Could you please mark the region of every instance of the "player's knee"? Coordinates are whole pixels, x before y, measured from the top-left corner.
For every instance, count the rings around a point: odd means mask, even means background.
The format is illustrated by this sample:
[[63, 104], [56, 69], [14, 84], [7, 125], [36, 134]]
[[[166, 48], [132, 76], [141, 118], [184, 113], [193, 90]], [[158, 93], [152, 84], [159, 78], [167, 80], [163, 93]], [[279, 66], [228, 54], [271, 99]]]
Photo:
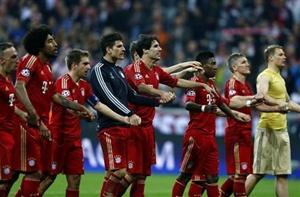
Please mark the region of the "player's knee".
[[191, 177], [191, 174], [189, 173], [185, 173], [181, 172], [179, 176], [177, 178], [178, 180], [185, 183], [186, 184], [190, 181]]
[[80, 175], [68, 175], [68, 179], [67, 177], [68, 183], [68, 189], [79, 189], [79, 188], [81, 177]]
[[219, 179], [219, 176], [217, 175], [208, 175], [206, 178], [207, 183], [210, 184], [217, 183]]

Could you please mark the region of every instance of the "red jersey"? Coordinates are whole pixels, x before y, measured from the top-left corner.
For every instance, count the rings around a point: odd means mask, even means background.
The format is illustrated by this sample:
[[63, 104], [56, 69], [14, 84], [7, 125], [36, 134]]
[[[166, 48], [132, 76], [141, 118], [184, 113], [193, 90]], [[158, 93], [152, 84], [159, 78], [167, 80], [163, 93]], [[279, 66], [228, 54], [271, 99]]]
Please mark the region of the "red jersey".
[[[24, 81], [26, 86], [27, 93], [31, 102], [41, 119], [45, 124], [48, 124], [48, 118], [53, 95], [54, 93], [54, 84], [51, 67], [49, 63], [42, 63], [38, 56], [31, 55], [27, 54], [22, 57], [17, 69], [17, 80]], [[24, 110], [24, 107], [19, 101], [17, 106]]]
[[13, 129], [13, 123], [14, 111], [15, 103], [14, 105], [15, 99], [15, 90], [13, 85], [10, 80], [1, 75], [0, 76], [0, 123], [0, 131], [12, 131]]
[[[136, 63], [128, 65], [124, 70], [125, 75], [128, 82], [133, 89], [141, 94], [150, 97], [154, 97], [152, 96], [144, 93], [140, 93], [138, 90], [138, 86], [143, 83], [147, 85], [151, 85], [153, 88], [158, 89], [160, 83], [163, 84], [167, 85], [171, 87], [175, 87], [177, 84], [178, 79], [165, 72], [160, 66], [155, 66], [154, 65], [152, 69], [147, 68], [145, 64], [141, 61], [136, 62]], [[130, 109], [132, 109], [137, 115], [141, 117], [143, 126], [144, 125], [148, 124], [146, 125], [152, 124], [153, 119], [155, 114], [155, 108], [153, 107], [130, 104], [129, 105]]]
[[[54, 104], [51, 110], [50, 117], [50, 122], [49, 120], [51, 130], [55, 135], [59, 132], [63, 132], [64, 136], [67, 136], [68, 139], [80, 139], [81, 134], [80, 123], [80, 118], [70, 112], [70, 110], [65, 108], [58, 104]], [[73, 80], [69, 74], [65, 74], [58, 79], [55, 83], [55, 91], [63, 96], [69, 100], [76, 102], [80, 104], [84, 104], [87, 100], [93, 93], [91, 88], [87, 81], [81, 79], [76, 84]]]
[[[190, 116], [190, 120], [188, 124], [188, 129], [186, 130], [193, 129], [197, 129], [204, 134], [209, 135], [215, 135], [215, 127], [216, 115], [215, 113], [199, 112], [189, 111]], [[188, 90], [186, 94], [186, 102], [193, 102], [200, 105], [210, 105], [214, 104], [218, 105], [225, 102], [225, 100], [223, 100], [221, 96], [217, 97], [213, 94], [208, 93], [204, 88], [200, 87]], [[213, 80], [209, 79], [206, 83], [208, 85], [213, 89], [217, 90], [215, 86], [215, 84]], [[202, 78], [196, 77], [195, 77], [191, 80], [198, 82], [205, 83]]]
[[[225, 88], [224, 93], [226, 98], [230, 99], [235, 96], [237, 95], [240, 96], [249, 96], [253, 95], [253, 93], [251, 89], [250, 84], [246, 82], [244, 83], [240, 82], [240, 81], [233, 77], [227, 81], [225, 85]], [[237, 128], [235, 127], [242, 128], [247, 128], [251, 129], [251, 122], [241, 122], [234, 119], [230, 117], [227, 117], [228, 128], [233, 128], [231, 127]], [[238, 111], [251, 116], [251, 111], [250, 107], [244, 107], [236, 110]]]

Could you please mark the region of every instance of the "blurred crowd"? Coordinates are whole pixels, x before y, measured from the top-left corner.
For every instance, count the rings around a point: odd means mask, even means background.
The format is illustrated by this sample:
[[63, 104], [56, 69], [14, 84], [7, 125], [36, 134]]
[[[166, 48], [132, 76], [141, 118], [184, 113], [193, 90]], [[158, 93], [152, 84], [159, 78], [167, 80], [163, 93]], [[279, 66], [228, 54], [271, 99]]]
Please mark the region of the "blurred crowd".
[[[43, 23], [48, 24], [53, 30], [60, 47], [59, 55], [53, 62], [54, 76], [59, 76], [67, 71], [64, 61], [65, 54], [72, 48], [79, 48], [87, 50], [91, 53], [93, 65], [97, 62], [100, 56], [98, 43], [101, 36], [107, 32], [118, 31], [124, 35], [126, 47], [142, 33], [150, 33], [158, 36], [163, 48], [161, 65], [168, 66], [180, 62], [193, 59], [199, 50], [210, 50], [216, 53], [217, 61], [220, 69], [216, 80], [221, 90], [231, 73], [225, 63], [231, 52], [241, 52], [249, 58], [252, 66], [252, 73], [249, 79], [254, 88], [257, 73], [264, 68], [263, 50], [268, 44], [275, 43], [283, 45], [288, 58], [287, 67], [283, 72], [285, 77], [289, 93], [295, 101], [300, 102], [300, 0], [0, 0], [0, 41], [9, 40], [16, 44], [20, 55], [25, 54], [21, 44], [23, 36], [30, 27]], [[179, 96], [176, 105], [180, 105], [182, 92], [176, 92]], [[119, 64], [125, 65], [130, 62], [128, 53], [128, 58]]]

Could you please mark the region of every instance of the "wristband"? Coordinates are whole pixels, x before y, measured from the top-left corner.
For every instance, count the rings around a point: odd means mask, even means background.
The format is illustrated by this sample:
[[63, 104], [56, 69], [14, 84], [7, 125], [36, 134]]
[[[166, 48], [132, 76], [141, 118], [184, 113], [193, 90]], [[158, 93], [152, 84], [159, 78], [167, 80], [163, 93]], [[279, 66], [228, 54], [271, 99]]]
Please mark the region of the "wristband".
[[201, 111], [204, 112], [205, 112], [205, 105], [202, 105], [201, 107]]
[[246, 100], [246, 107], [250, 107], [252, 102], [250, 101], [252, 100]]

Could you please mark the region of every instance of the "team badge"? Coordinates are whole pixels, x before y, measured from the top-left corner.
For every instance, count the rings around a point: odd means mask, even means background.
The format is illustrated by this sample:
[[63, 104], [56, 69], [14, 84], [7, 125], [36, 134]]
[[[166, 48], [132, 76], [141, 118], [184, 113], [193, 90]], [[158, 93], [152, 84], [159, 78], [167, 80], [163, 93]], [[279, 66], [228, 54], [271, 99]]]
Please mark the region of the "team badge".
[[3, 173], [6, 175], [10, 174], [11, 170], [10, 169], [8, 166], [4, 166], [3, 169]]
[[68, 90], [63, 90], [62, 92], [62, 96], [66, 97], [70, 96], [70, 91]]
[[28, 164], [31, 168], [32, 167], [36, 165], [36, 161], [33, 159], [29, 159]]
[[141, 74], [140, 73], [136, 73], [134, 76], [136, 80], [139, 80], [143, 78]]
[[232, 90], [229, 90], [229, 96], [232, 96], [236, 94], [236, 91], [234, 89], [230, 89]]
[[193, 90], [191, 90], [187, 92], [187, 95], [190, 96], [195, 96], [196, 94], [197, 93]]
[[56, 162], [52, 162], [51, 164], [51, 168], [52, 170], [56, 170], [57, 168], [57, 163]]
[[244, 170], [246, 170], [248, 167], [247, 163], [241, 163], [241, 168]]
[[129, 161], [128, 164], [128, 169], [132, 169], [134, 165], [133, 161]]
[[117, 155], [114, 157], [115, 163], [121, 163], [121, 156], [120, 155]]
[[24, 68], [21, 72], [21, 76], [22, 75], [25, 77], [29, 77], [30, 75], [30, 70], [28, 68]]

